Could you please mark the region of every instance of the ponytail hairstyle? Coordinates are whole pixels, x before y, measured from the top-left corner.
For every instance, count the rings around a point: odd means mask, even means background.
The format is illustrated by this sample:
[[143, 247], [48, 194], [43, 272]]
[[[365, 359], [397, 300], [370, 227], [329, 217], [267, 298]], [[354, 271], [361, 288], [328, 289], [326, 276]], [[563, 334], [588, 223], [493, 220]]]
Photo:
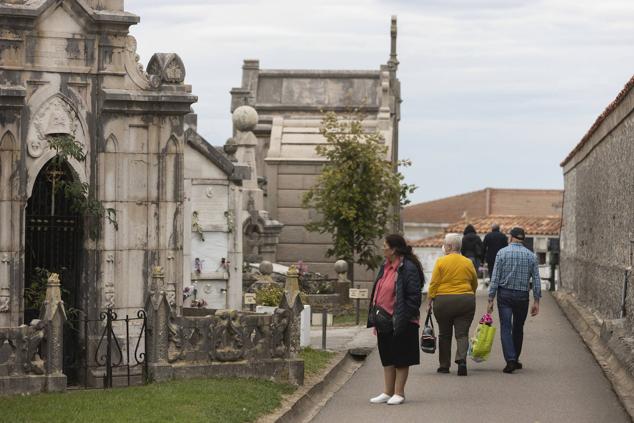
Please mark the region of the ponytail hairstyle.
[[422, 265], [419, 260], [417, 256], [413, 253], [412, 247], [408, 245], [404, 237], [398, 234], [391, 234], [385, 237], [385, 241], [390, 248], [394, 250], [396, 255], [406, 258], [415, 264], [416, 268], [418, 269], [419, 275], [421, 282], [421, 290], [425, 284], [425, 278]]

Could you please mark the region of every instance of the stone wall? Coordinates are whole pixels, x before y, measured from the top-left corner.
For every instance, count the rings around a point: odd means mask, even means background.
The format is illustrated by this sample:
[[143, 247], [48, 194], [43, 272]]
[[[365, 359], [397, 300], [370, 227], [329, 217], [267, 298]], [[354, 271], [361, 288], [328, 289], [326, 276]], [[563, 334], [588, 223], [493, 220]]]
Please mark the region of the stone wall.
[[200, 309], [193, 315], [176, 316], [172, 313], [163, 293], [154, 292], [148, 299], [146, 308], [148, 315], [148, 355], [150, 380], [161, 381], [179, 378], [194, 378], [204, 376], [262, 377], [288, 383], [303, 385], [304, 373], [303, 360], [297, 358], [297, 347], [299, 343], [299, 314], [303, 308], [299, 299], [291, 306], [283, 299], [282, 304], [271, 314], [261, 314], [227, 310], [208, 310], [205, 316]]
[[[634, 109], [634, 96], [631, 92], [619, 99], [618, 107], [612, 109], [575, 150], [563, 164], [565, 184], [563, 223], [561, 235], [561, 270], [562, 288], [575, 294], [580, 302], [596, 311], [603, 319], [619, 319], [626, 268], [631, 265], [631, 241], [634, 236], [634, 194], [634, 117], [631, 113]], [[630, 271], [629, 291], [626, 306], [626, 325], [631, 333], [634, 328], [634, 293], [632, 276]]]

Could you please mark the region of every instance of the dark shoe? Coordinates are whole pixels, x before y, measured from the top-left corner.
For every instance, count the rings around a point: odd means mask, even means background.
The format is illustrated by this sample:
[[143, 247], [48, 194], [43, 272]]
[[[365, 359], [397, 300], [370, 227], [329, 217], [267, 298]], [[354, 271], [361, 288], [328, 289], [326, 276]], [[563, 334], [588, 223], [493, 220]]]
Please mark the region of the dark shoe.
[[459, 364], [458, 366], [458, 370], [457, 372], [458, 376], [467, 376], [467, 368], [466, 364]]
[[516, 362], [515, 363], [515, 369], [518, 370], [522, 369], [523, 367], [522, 363], [518, 361]]
[[442, 373], [446, 374], [450, 373], [449, 368], [444, 367], [440, 367], [437, 369], [437, 373]]
[[517, 369], [515, 361], [509, 361], [506, 366], [503, 370], [504, 373], [512, 373]]

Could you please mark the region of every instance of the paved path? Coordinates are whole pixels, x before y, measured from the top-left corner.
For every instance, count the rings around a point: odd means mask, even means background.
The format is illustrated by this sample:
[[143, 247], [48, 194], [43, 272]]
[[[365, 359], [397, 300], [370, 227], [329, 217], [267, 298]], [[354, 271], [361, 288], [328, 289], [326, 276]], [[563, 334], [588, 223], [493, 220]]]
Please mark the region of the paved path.
[[[368, 330], [363, 326], [356, 326], [334, 327], [327, 327], [326, 340], [326, 346], [328, 350], [335, 351], [347, 351], [348, 349], [360, 347], [376, 347], [376, 339], [370, 330]], [[322, 329], [313, 327], [311, 330], [311, 347], [315, 349], [321, 349], [322, 345]]]
[[[382, 372], [377, 350], [369, 356], [366, 363], [352, 378], [326, 405], [313, 421], [318, 422], [376, 422], [499, 423], [571, 422], [580, 423], [623, 423], [631, 421], [620, 404], [608, 381], [588, 350], [550, 295], [545, 293], [538, 318], [528, 318], [525, 328], [525, 342], [522, 360], [525, 368], [510, 375], [500, 372], [504, 365], [498, 333], [489, 362], [476, 364], [469, 360], [469, 377], [456, 377], [454, 366], [450, 375], [436, 374], [437, 355], [421, 354], [422, 364], [411, 369], [406, 391], [406, 402], [400, 406], [370, 405], [367, 399], [382, 392]], [[483, 293], [478, 294], [477, 318], [484, 312], [486, 299]]]

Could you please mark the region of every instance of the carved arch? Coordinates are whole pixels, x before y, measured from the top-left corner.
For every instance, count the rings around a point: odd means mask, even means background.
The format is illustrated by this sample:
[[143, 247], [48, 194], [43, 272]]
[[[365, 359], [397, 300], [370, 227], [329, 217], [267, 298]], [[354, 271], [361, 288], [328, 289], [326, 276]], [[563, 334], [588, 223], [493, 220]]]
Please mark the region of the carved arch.
[[0, 140], [0, 151], [13, 151], [18, 150], [16, 142], [14, 137], [11, 131], [7, 130]]
[[181, 145], [175, 135], [172, 134], [169, 138], [166, 144], [165, 151], [168, 154], [178, 154], [180, 149], [179, 146]]
[[115, 135], [111, 133], [108, 137], [105, 142], [105, 145], [104, 152], [109, 153], [117, 153], [118, 151], [118, 141]]
[[90, 156], [89, 145], [87, 137], [87, 123], [77, 107], [70, 99], [60, 92], [48, 92], [40, 94], [39, 90], [30, 100], [32, 113], [27, 136], [27, 146], [28, 156], [27, 165], [28, 169], [27, 176], [27, 196], [31, 195], [36, 177], [49, 160], [55, 156], [55, 152], [48, 147], [47, 137], [52, 134], [68, 134], [73, 136], [82, 146], [87, 158], [85, 162], [81, 163], [73, 159], [67, 160], [78, 180], [82, 182], [88, 182], [88, 173]]
[[17, 192], [16, 187], [17, 181], [15, 178], [15, 171], [18, 160], [18, 150], [16, 141], [11, 131], [6, 131], [0, 140], [0, 200], [12, 200], [15, 192]]

